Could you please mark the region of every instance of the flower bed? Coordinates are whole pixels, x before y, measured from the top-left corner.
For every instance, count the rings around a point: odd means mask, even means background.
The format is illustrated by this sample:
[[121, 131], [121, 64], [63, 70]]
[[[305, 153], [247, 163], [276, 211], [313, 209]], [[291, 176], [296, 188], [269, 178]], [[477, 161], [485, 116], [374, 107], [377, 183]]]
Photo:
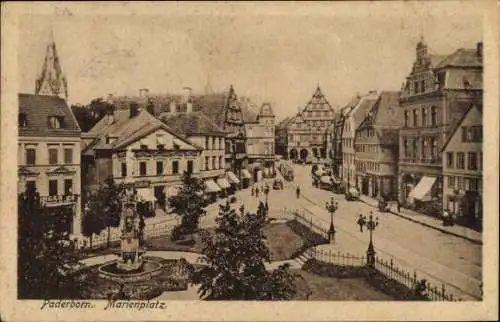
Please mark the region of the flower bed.
[[292, 259], [302, 254], [306, 250], [312, 247], [319, 245], [328, 243], [328, 239], [317, 233], [313, 231], [308, 227], [304, 225], [296, 220], [291, 220], [286, 223], [292, 231], [303, 239], [303, 244], [292, 256]]

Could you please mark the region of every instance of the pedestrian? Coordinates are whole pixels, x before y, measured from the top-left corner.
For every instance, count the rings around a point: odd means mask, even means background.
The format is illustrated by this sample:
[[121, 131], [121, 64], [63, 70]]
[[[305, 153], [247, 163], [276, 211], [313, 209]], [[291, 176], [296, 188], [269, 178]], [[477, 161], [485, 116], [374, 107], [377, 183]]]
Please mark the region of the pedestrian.
[[251, 190], [251, 196], [254, 196], [254, 188], [252, 185]]
[[445, 209], [443, 213], [443, 226], [448, 226], [450, 214], [448, 209]]
[[401, 207], [400, 203], [399, 198], [397, 201], [397, 212], [400, 213], [400, 205]]
[[297, 199], [300, 198], [300, 190], [299, 186], [297, 186], [296, 191], [296, 195]]
[[360, 232], [363, 232], [363, 227], [365, 224], [365, 219], [363, 215], [361, 214], [360, 213], [358, 220], [357, 219], [357, 224], [358, 224], [360, 228]]
[[260, 188], [256, 187], [255, 192], [255, 196], [258, 197], [259, 195], [259, 189]]

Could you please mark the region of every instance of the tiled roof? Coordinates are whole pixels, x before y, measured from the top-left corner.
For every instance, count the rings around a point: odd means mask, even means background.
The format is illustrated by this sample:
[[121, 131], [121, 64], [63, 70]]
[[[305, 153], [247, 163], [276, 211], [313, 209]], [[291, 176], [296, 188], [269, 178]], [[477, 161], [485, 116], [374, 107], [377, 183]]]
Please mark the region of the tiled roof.
[[[147, 109], [148, 105], [152, 103], [153, 107], [154, 115], [157, 116], [164, 112], [168, 112], [172, 111], [172, 108], [177, 108], [177, 106], [181, 106], [181, 110], [185, 110], [187, 106], [184, 106], [186, 103], [182, 101], [184, 97], [181, 95], [164, 94], [160, 95], [136, 96], [121, 96], [113, 97], [113, 103], [116, 108], [121, 109], [128, 109], [131, 103], [137, 103], [142, 109]], [[201, 109], [195, 98], [195, 96], [191, 96], [190, 100], [193, 105], [193, 111], [197, 111]]]
[[200, 107], [200, 111], [209, 117], [218, 127], [223, 128], [225, 120], [225, 107], [227, 98], [225, 93], [219, 93], [215, 94], [200, 95], [195, 97], [196, 102]]
[[[193, 144], [169, 127], [144, 110], [140, 110], [137, 116], [130, 118], [129, 110], [115, 110], [113, 116], [114, 120], [112, 124], [108, 124], [108, 117], [106, 116], [99, 121], [88, 133], [88, 135], [98, 137], [98, 139], [88, 146], [87, 149], [118, 149], [134, 142], [160, 128], [166, 131], [191, 145]], [[105, 140], [106, 136], [118, 138], [111, 143], [107, 144]]]
[[[19, 136], [52, 137], [80, 137], [81, 131], [75, 118], [71, 110], [64, 99], [54, 96], [26, 94], [19, 93], [18, 97], [19, 101], [19, 113], [25, 114], [27, 123], [26, 127], [19, 127]], [[53, 129], [49, 128], [49, 123], [48, 118], [51, 116], [58, 116], [63, 117], [63, 126], [59, 129]]]
[[450, 66], [459, 67], [482, 67], [483, 65], [482, 60], [482, 56], [478, 55], [477, 50], [475, 49], [465, 49], [461, 48], [454, 52], [453, 54], [449, 55], [438, 64], [435, 68], [442, 68]]
[[367, 112], [371, 110], [371, 109], [377, 101], [377, 98], [373, 97], [363, 97], [357, 106], [349, 112], [349, 117], [353, 119], [354, 124], [354, 128], [357, 128], [361, 122], [366, 118]]
[[449, 89], [482, 89], [482, 81], [483, 75], [482, 70], [472, 69], [450, 69], [447, 71], [446, 88]]
[[180, 113], [170, 114], [160, 118], [161, 121], [178, 133], [184, 134], [188, 136], [199, 134], [224, 135], [224, 131], [213, 122], [204, 114], [201, 112], [195, 112], [191, 113]]
[[247, 123], [252, 122], [257, 122], [257, 117], [259, 109], [257, 105], [256, 105], [247, 98], [241, 98], [237, 101], [239, 102], [243, 118], [243, 121]]

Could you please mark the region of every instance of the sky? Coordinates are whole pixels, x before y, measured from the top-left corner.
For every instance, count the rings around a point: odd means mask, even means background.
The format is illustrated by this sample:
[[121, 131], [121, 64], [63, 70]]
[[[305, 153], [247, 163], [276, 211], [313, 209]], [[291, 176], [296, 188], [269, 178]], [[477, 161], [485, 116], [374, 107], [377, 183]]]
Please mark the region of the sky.
[[51, 28], [52, 29], [63, 71], [67, 77], [70, 103], [87, 104], [91, 99], [112, 93], [116, 95], [137, 95], [140, 88], [148, 88], [151, 93], [177, 93], [187, 86], [191, 87], [194, 93], [203, 93], [208, 82], [214, 91], [223, 91], [233, 85], [238, 95], [247, 96], [258, 104], [270, 102], [278, 119], [293, 115], [307, 104], [318, 84], [333, 107], [345, 105], [354, 95], [372, 90], [399, 90], [403, 81], [408, 74], [415, 56], [415, 46], [422, 36], [432, 52], [438, 54], [450, 54], [460, 47], [473, 48], [482, 40], [482, 19], [478, 16], [464, 16], [436, 14], [426, 10], [410, 14], [392, 14], [376, 15], [369, 12], [363, 15], [329, 14], [292, 12], [267, 14], [265, 10], [250, 14], [246, 11], [233, 10], [227, 14], [212, 14], [201, 11], [187, 14], [171, 14], [167, 11], [157, 13], [118, 15], [105, 13], [98, 15], [80, 14], [76, 11], [69, 15], [25, 15], [20, 19], [18, 56], [19, 62], [20, 92], [33, 93], [36, 76], [40, 73]]

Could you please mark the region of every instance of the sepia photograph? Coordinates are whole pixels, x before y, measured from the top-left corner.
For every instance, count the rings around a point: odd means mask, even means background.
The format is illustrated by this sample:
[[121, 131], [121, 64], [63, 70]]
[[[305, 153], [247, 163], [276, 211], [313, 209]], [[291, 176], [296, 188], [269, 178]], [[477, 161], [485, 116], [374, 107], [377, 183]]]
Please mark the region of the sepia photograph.
[[[439, 319], [439, 304], [466, 311], [465, 304], [484, 309], [478, 320], [499, 312], [490, 302], [498, 300], [497, 278], [485, 278], [485, 269], [498, 270], [498, 162], [498, 71], [488, 72], [487, 62], [498, 60], [498, 35], [487, 27], [486, 12], [460, 2], [433, 6], [411, 2], [348, 3], [359, 13], [350, 12], [346, 3], [241, 3], [103, 3], [2, 5], [2, 21], [16, 13], [9, 40], [18, 47], [1, 46], [17, 63], [8, 66], [15, 78], [2, 77], [2, 170], [13, 174], [2, 178], [2, 201], [9, 199], [8, 219], [2, 205], [2, 227], [9, 227], [8, 253], [15, 279], [9, 279], [9, 296], [17, 303], [35, 303], [30, 314], [76, 314], [76, 319], [85, 320], [82, 311], [93, 311], [94, 321], [135, 310], [146, 320], [159, 311], [224, 303], [251, 304], [255, 315], [260, 303], [301, 303], [301, 320], [307, 320], [307, 305], [395, 303], [429, 306]], [[281, 316], [240, 316], [233, 312], [232, 319], [275, 319]], [[391, 319], [381, 308], [381, 317], [365, 315], [356, 319], [380, 320]], [[486, 131], [488, 117], [496, 123], [496, 130]], [[489, 239], [496, 240], [485, 253], [487, 227]], [[498, 9], [494, 2], [477, 1], [487, 7]], [[485, 100], [487, 86], [496, 93]], [[490, 290], [489, 304], [485, 305], [485, 289]], [[223, 314], [209, 319], [226, 320]], [[497, 56], [488, 60], [487, 50]], [[322, 310], [313, 314], [320, 321]]]

